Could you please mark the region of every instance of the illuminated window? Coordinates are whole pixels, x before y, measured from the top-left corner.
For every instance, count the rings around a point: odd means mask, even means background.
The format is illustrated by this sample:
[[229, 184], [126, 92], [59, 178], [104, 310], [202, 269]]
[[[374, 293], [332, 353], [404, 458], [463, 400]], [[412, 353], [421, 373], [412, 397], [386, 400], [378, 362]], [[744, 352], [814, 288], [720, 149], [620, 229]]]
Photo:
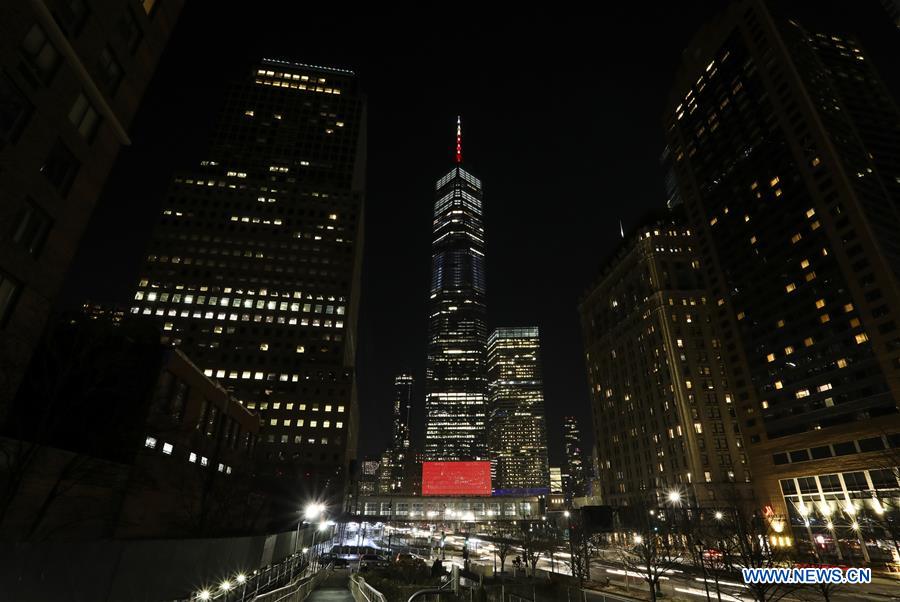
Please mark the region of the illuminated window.
[[259, 348], [260, 351], [267, 351], [269, 347], [268, 343], [264, 342], [262, 343], [260, 343]]
[[852, 311], [853, 311], [854, 307], [852, 303], [848, 303], [843, 306], [844, 311], [848, 313]]
[[694, 429], [697, 434], [702, 434], [703, 430], [702, 423], [698, 422], [694, 422]]
[[763, 400], [761, 403], [761, 407], [764, 409], [768, 409], [769, 407], [769, 403], [767, 400]]
[[810, 393], [808, 389], [801, 389], [803, 390], [798, 390], [795, 394], [796, 398], [798, 398], [798, 399], [807, 397], [811, 394]]
[[795, 244], [801, 240], [803, 236], [799, 233], [797, 233], [791, 237], [791, 242]]
[[153, 437], [148, 436], [145, 441], [145, 447], [151, 449], [155, 449], [155, 448], [157, 444], [157, 439]]
[[808, 260], [806, 259], [805, 259], [800, 262], [801, 268], [805, 268], [809, 267], [810, 264]]
[[829, 314], [826, 313], [820, 316], [820, 322], [822, 323], [826, 323], [830, 321], [830, 317]]
[[332, 405], [328, 404], [326, 404], [324, 408], [324, 411], [327, 412], [331, 412], [332, 410]]
[[743, 320], [745, 316], [745, 313], [742, 311], [737, 314], [737, 320]]
[[836, 363], [839, 369], [840, 368], [846, 368], [848, 364], [847, 360], [844, 358], [839, 358]]
[[770, 187], [775, 187], [780, 181], [779, 177], [776, 176], [770, 180]]
[[337, 408], [337, 412], [342, 413], [345, 411], [345, 410], [343, 405], [339, 405]]
[[811, 163], [813, 167], [814, 167], [818, 166], [821, 162], [819, 158], [817, 157], [813, 158], [813, 159]]
[[770, 353], [766, 356], [768, 362], [773, 362], [775, 359], [775, 355], [774, 353]]
[[793, 292], [795, 289], [796, 291], [796, 285], [793, 283], [789, 283], [785, 288], [787, 293]]
[[164, 443], [162, 450], [164, 454], [169, 455], [173, 454], [173, 445], [170, 443]]
[[782, 381], [778, 380], [780, 381], [775, 381], [774, 386], [775, 384], [775, 388], [780, 390], [781, 389], [783, 388], [783, 384]]
[[782, 319], [780, 319], [776, 322], [776, 326], [779, 328], [780, 328], [784, 327], [785, 323], [786, 322]]
[[814, 339], [811, 337], [806, 337], [803, 342], [806, 347], [812, 346], [814, 343]]
[[832, 389], [832, 387], [831, 383], [826, 383], [817, 387], [817, 391], [820, 392], [824, 392]]
[[868, 337], [866, 333], [860, 333], [856, 335], [855, 336], [855, 340], [857, 344], [861, 344], [867, 341], [868, 341]]
[[809, 219], [815, 215], [815, 210], [814, 208], [809, 208], [811, 209], [807, 210], [806, 215]]
[[861, 323], [859, 319], [854, 317], [849, 322], [850, 326], [854, 328], [855, 328], [859, 327]]

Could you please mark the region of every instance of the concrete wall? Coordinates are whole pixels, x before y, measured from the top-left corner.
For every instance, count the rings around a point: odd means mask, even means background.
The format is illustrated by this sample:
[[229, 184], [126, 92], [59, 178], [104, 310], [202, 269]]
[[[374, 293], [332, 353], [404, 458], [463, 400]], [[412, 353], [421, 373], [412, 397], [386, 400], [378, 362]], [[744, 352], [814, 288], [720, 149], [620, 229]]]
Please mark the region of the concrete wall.
[[[157, 602], [176, 599], [241, 572], [249, 572], [290, 555], [295, 548], [295, 531], [266, 536], [209, 539], [118, 541], [84, 543], [0, 544], [0, 599], [21, 602], [54, 600], [60, 602], [91, 602], [112, 601]], [[296, 544], [298, 550], [311, 545], [313, 529], [303, 529]]]

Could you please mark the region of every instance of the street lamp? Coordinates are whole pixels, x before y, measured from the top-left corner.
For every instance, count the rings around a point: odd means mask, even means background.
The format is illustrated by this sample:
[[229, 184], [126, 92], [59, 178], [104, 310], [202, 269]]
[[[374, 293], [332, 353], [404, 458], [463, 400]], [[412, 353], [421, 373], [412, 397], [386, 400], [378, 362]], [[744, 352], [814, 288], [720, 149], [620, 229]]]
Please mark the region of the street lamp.
[[715, 519], [721, 521], [723, 518], [723, 513], [720, 511], [716, 511], [714, 515]]
[[307, 520], [312, 521], [316, 519], [325, 512], [325, 508], [324, 504], [318, 503], [309, 503], [305, 508], [304, 515]]
[[203, 589], [205, 590], [200, 591], [198, 595], [198, 599], [203, 601], [207, 601], [211, 599], [211, 592], [207, 589]]
[[668, 501], [674, 504], [678, 504], [681, 500], [681, 493], [676, 490], [671, 490], [668, 494]]
[[567, 510], [565, 511], [564, 512], [564, 517], [569, 518], [571, 515], [571, 513]]
[[223, 580], [219, 587], [220, 587], [221, 590], [227, 592], [231, 590], [232, 586], [231, 582], [227, 580]]

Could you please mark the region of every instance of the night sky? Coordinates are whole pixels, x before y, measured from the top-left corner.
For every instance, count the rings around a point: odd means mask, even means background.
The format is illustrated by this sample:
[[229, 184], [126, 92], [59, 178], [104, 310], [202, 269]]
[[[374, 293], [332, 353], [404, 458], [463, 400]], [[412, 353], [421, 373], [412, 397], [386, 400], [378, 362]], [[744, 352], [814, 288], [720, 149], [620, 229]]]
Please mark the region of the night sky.
[[[562, 416], [576, 414], [590, 446], [590, 410], [577, 309], [578, 299], [618, 243], [620, 218], [627, 229], [645, 212], [664, 203], [659, 157], [663, 148], [662, 111], [682, 51], [696, 30], [725, 4], [721, 1], [595, 3], [589, 14], [573, 10], [539, 11], [521, 2], [510, 12], [491, 14], [476, 5], [448, 4], [435, 13], [373, 7], [354, 13], [343, 3], [188, 3], [131, 129], [133, 146], [123, 148], [74, 263], [63, 296], [63, 305], [74, 306], [87, 299], [128, 305], [143, 255], [173, 171], [199, 162], [228, 81], [243, 77], [258, 57], [270, 57], [353, 69], [359, 73], [368, 97], [368, 177], [358, 367], [362, 424], [360, 455], [380, 452], [389, 437], [392, 376], [401, 369], [411, 370], [417, 379], [414, 439], [422, 444], [427, 290], [430, 273], [430, 228], [435, 180], [452, 167], [456, 114], [462, 115], [464, 163], [484, 182], [489, 326], [540, 326], [551, 464], [560, 463]], [[791, 9], [804, 4], [802, 24], [839, 23], [835, 30], [857, 32], [896, 94], [896, 30], [875, 0], [835, 2], [790, 2]]]

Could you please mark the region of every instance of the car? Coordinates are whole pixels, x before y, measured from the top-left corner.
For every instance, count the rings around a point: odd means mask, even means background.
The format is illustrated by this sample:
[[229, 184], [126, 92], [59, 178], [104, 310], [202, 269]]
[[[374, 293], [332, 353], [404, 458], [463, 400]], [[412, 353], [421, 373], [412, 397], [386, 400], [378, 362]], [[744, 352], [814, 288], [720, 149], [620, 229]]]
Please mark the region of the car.
[[395, 564], [402, 567], [420, 568], [425, 566], [424, 560], [420, 557], [410, 553], [401, 552], [397, 554], [394, 560]]
[[331, 560], [333, 568], [345, 568], [349, 566], [349, 561], [345, 558], [336, 556]]
[[359, 570], [363, 571], [371, 569], [389, 568], [390, 564], [386, 559], [375, 554], [364, 554], [359, 561]]

